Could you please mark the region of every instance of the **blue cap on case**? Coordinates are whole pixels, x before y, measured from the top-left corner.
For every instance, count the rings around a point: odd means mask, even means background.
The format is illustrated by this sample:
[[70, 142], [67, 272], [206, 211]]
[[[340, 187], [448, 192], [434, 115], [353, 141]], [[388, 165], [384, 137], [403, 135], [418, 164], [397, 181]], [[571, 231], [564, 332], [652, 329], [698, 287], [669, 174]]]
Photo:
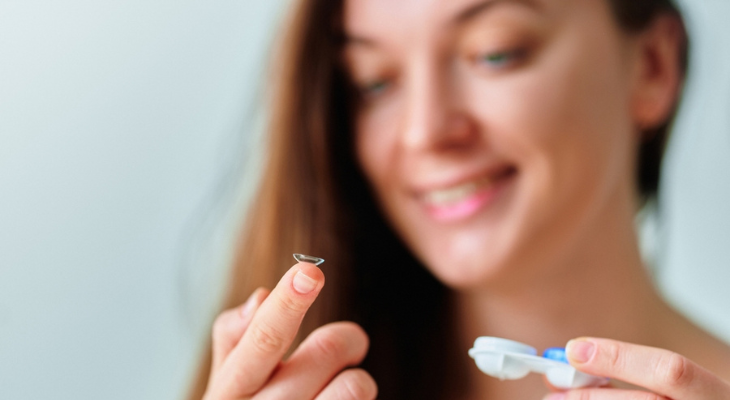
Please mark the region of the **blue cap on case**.
[[565, 364], [569, 364], [566, 356], [566, 352], [564, 348], [556, 347], [552, 347], [554, 348], [549, 348], [544, 351], [543, 356], [544, 358], [565, 363]]

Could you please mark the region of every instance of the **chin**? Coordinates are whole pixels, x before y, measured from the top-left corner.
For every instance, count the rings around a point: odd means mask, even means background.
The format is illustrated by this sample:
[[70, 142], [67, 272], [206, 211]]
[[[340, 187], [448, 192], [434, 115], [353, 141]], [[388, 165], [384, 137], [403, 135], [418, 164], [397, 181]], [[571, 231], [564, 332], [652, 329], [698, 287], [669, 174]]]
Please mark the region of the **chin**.
[[422, 260], [427, 269], [440, 281], [445, 285], [455, 290], [469, 290], [486, 287], [497, 283], [512, 269], [506, 257], [492, 251], [485, 255], [485, 245], [472, 251], [466, 252], [426, 255]]

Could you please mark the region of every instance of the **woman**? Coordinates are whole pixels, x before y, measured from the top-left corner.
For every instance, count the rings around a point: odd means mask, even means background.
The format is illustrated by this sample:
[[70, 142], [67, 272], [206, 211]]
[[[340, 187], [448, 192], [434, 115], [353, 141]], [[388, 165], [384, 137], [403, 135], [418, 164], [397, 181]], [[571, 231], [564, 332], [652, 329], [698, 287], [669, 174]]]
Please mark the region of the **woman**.
[[[680, 15], [668, 0], [301, 0], [279, 54], [267, 163], [261, 186], [250, 215], [225, 310], [215, 323], [210, 367], [202, 372], [194, 398], [219, 399], [373, 399], [438, 399], [536, 399], [550, 392], [538, 376], [504, 383], [482, 375], [466, 353], [477, 336], [499, 336], [544, 348], [568, 343], [568, 359], [578, 370], [615, 379], [610, 387], [553, 392], [554, 399], [730, 399], [730, 349], [670, 309], [658, 296], [642, 264], [634, 228], [635, 211], [656, 195], [661, 158], [669, 124], [677, 105], [686, 63], [686, 40]], [[289, 268], [294, 251], [327, 258], [321, 270], [304, 262]]]

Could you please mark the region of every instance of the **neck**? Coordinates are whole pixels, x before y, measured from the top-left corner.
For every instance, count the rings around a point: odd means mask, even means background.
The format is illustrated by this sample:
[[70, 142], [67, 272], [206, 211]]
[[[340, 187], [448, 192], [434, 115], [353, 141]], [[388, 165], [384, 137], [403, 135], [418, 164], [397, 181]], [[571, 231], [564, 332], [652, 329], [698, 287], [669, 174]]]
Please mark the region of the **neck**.
[[[633, 211], [618, 219], [616, 213], [602, 213], [601, 222], [591, 225], [600, 228], [584, 234], [567, 255], [551, 265], [535, 266], [540, 272], [526, 278], [522, 276], [517, 284], [491, 283], [487, 286], [457, 294], [457, 303], [461, 335], [460, 339], [464, 355], [477, 336], [497, 336], [526, 343], [541, 351], [549, 347], [564, 346], [568, 340], [580, 336], [596, 336], [661, 347], [664, 342], [662, 336], [663, 328], [672, 318], [673, 313], [659, 297], [642, 262], [633, 222]], [[474, 367], [470, 369], [475, 393], [480, 398], [506, 399], [511, 398], [537, 398], [547, 390], [538, 375], [527, 380], [501, 383], [483, 375]]]

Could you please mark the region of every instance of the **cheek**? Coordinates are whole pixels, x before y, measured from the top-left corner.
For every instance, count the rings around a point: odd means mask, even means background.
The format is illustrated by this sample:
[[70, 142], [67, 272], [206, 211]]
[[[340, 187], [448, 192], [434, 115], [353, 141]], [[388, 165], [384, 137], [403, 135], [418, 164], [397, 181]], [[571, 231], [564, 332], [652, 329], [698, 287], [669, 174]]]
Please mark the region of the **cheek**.
[[546, 56], [536, 58], [535, 64], [504, 78], [488, 82], [473, 81], [468, 85], [473, 114], [477, 115], [497, 151], [510, 156], [527, 173], [525, 178], [531, 181], [530, 186], [554, 193], [573, 193], [580, 188], [587, 188], [606, 181], [605, 175], [627, 164], [629, 133], [625, 81], [617, 64], [615, 44], [606, 39], [566, 32], [554, 41], [551, 49], [542, 49]]
[[527, 243], [545, 254], [557, 254], [573, 243], [597, 216], [600, 209], [609, 202], [616, 191], [625, 189], [624, 185], [631, 184], [632, 147], [627, 101], [626, 80], [621, 74], [613, 44], [604, 39], [566, 32], [563, 40], [553, 40], [553, 47], [545, 51], [546, 56], [524, 70], [491, 82], [472, 82], [469, 86], [471, 111], [480, 121], [493, 148], [513, 161], [521, 171], [518, 201], [511, 216], [512, 244], [517, 247]]

